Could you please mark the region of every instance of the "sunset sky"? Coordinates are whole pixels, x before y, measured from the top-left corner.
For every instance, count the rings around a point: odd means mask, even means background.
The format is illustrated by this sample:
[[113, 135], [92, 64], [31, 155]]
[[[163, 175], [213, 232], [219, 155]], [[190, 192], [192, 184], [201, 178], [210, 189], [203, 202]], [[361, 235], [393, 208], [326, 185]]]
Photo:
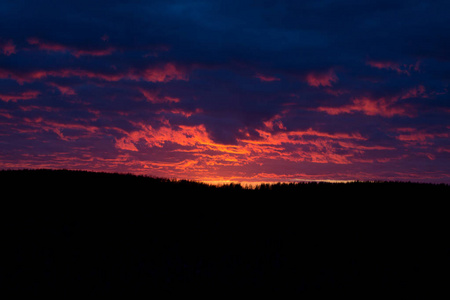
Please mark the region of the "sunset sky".
[[381, 0], [373, 1], [350, 0], [266, 1], [261, 0], [123, 1], [1, 0], [0, 5], [0, 169], [49, 168], [132, 173], [171, 178], [201, 180], [211, 182], [278, 182], [310, 180], [395, 180], [421, 182], [450, 183], [450, 1]]

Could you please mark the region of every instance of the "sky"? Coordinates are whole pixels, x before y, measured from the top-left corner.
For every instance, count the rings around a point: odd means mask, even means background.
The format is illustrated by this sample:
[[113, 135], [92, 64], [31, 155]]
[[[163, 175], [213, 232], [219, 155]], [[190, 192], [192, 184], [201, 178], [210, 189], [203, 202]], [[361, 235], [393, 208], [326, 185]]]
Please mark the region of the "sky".
[[115, 0], [41, 1], [0, 0], [0, 169], [47, 168], [142, 174], [159, 177], [217, 182], [268, 182], [377, 180], [450, 183], [450, 5], [450, 1], [348, 0], [267, 1], [263, 0], [121, 1]]

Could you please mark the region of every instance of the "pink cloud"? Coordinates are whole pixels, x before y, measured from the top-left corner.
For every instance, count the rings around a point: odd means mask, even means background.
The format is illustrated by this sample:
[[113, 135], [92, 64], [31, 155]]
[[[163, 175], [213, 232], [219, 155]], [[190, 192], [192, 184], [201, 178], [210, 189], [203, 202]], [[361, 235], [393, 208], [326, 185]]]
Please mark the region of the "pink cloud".
[[0, 100], [7, 102], [16, 102], [20, 100], [26, 100], [35, 99], [39, 94], [40, 96], [40, 92], [36, 91], [28, 91], [24, 92], [16, 94], [0, 94]]
[[48, 42], [44, 42], [34, 37], [26, 39], [30, 45], [35, 45], [41, 50], [59, 52], [68, 52], [78, 58], [81, 56], [104, 56], [112, 54], [116, 50], [110, 47], [105, 49], [79, 49], [57, 43]]
[[311, 86], [317, 87], [322, 86], [330, 87], [333, 83], [338, 81], [338, 77], [337, 76], [333, 70], [329, 70], [328, 72], [312, 72], [308, 74], [307, 73], [306, 79], [307, 83]]
[[192, 115], [197, 114], [202, 112], [202, 109], [198, 108], [194, 111], [188, 111], [178, 108], [173, 108], [169, 109], [162, 109], [156, 112], [159, 114], [166, 113], [168, 113], [176, 115], [181, 115], [187, 118], [191, 117]]
[[74, 95], [76, 94], [75, 90], [70, 87], [64, 86], [51, 82], [52, 83], [47, 83], [51, 86], [57, 88], [62, 95]]
[[272, 76], [266, 75], [260, 74], [262, 73], [258, 73], [253, 77], [260, 79], [260, 80], [266, 82], [279, 81], [282, 79]]
[[423, 85], [419, 85], [419, 86], [411, 88], [401, 95], [400, 94], [400, 99], [417, 98], [428, 98], [428, 95], [424, 92], [426, 91], [424, 86]]
[[188, 80], [187, 72], [176, 66], [172, 63], [167, 63], [161, 66], [150, 66], [142, 71], [134, 70], [116, 71], [109, 73], [79, 69], [67, 69], [45, 70], [18, 71], [14, 70], [0, 69], [0, 78], [7, 79], [12, 79], [21, 84], [50, 77], [60, 77], [62, 78], [75, 77], [97, 79], [107, 81], [117, 81], [125, 79], [138, 81], [159, 82], [167, 82], [173, 80]]
[[407, 144], [431, 145], [433, 144], [433, 140], [439, 138], [450, 138], [450, 133], [428, 133], [422, 130], [418, 130], [414, 128], [400, 128], [396, 130], [399, 134], [395, 137], [399, 140]]
[[22, 85], [25, 82], [31, 82], [37, 80], [43, 79], [49, 77], [59, 77], [63, 78], [72, 77], [93, 78], [108, 81], [117, 81], [126, 77], [124, 74], [108, 74], [86, 70], [76, 69], [70, 69], [48, 70], [39, 70], [25, 71], [19, 72], [10, 70], [0, 69], [0, 78], [7, 78], [15, 80]]
[[428, 96], [425, 92], [425, 88], [423, 85], [419, 85], [399, 94], [389, 97], [383, 97], [375, 99], [374, 98], [366, 97], [354, 98], [351, 104], [338, 107], [320, 107], [316, 110], [332, 115], [336, 115], [346, 113], [355, 113], [359, 112], [371, 116], [379, 115], [385, 117], [392, 117], [396, 115], [413, 117], [415, 115], [408, 104], [397, 104], [397, 101], [412, 98], [427, 98]]
[[411, 116], [413, 115], [404, 107], [393, 106], [393, 102], [389, 99], [383, 98], [375, 99], [371, 99], [367, 97], [362, 97], [353, 99], [352, 104], [347, 105], [339, 107], [320, 107], [316, 110], [332, 115], [336, 115], [346, 113], [353, 113], [360, 112], [366, 115], [373, 116], [379, 115], [385, 117], [392, 117], [396, 115]]
[[400, 64], [395, 62], [389, 61], [376, 61], [370, 60], [366, 62], [366, 64], [372, 67], [380, 69], [386, 69], [395, 70], [397, 73], [410, 75], [411, 70], [418, 71], [419, 71], [420, 61], [416, 62], [416, 64]]
[[9, 41], [3, 42], [0, 41], [0, 53], [1, 51], [4, 55], [8, 56], [16, 53], [16, 47], [14, 43], [10, 40]]
[[161, 66], [156, 66], [147, 68], [143, 72], [139, 72], [139, 74], [132, 74], [130, 78], [139, 78], [151, 82], [166, 82], [174, 80], [188, 80], [187, 72], [178, 67], [173, 63], [169, 62]]
[[74, 123], [64, 123], [48, 120], [41, 117], [35, 118], [24, 118], [25, 123], [35, 130], [41, 131], [52, 132], [56, 134], [61, 140], [66, 141], [72, 141], [77, 140], [81, 138], [93, 137], [100, 131], [98, 127], [86, 124]]
[[362, 149], [349, 149], [345, 152], [335, 150], [342, 140], [353, 141], [357, 142], [367, 140], [358, 133], [328, 133], [310, 129], [303, 131], [285, 131], [272, 133], [264, 130], [256, 130], [261, 138], [255, 139], [240, 140], [244, 145], [245, 148], [249, 149], [252, 154], [252, 159], [271, 159], [295, 162], [303, 162], [305, 161], [317, 163], [325, 163], [350, 164], [355, 153], [363, 151]]
[[180, 99], [178, 98], [166, 96], [161, 96], [158, 91], [154, 91], [146, 90], [142, 88], [139, 88], [139, 91], [143, 94], [147, 101], [148, 101], [155, 104], [158, 103], [176, 103], [180, 102]]

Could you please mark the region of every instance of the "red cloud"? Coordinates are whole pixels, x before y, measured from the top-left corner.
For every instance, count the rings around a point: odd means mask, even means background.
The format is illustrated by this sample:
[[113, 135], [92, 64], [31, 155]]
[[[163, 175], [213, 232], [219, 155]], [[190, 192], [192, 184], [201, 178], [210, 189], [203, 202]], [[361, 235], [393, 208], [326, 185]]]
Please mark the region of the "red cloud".
[[369, 97], [354, 98], [351, 104], [346, 105], [339, 107], [320, 107], [316, 110], [325, 112], [331, 115], [335, 115], [345, 113], [353, 113], [360, 112], [366, 115], [372, 116], [379, 115], [385, 117], [391, 117], [398, 115], [413, 117], [414, 115], [411, 110], [411, 107], [406, 104], [401, 105], [395, 104], [400, 100], [412, 98], [427, 98], [428, 96], [425, 92], [425, 87], [421, 85], [410, 89], [403, 93], [390, 97], [384, 97], [376, 99], [373, 99]]
[[[188, 118], [195, 114], [201, 113], [203, 111], [202, 110], [198, 108], [194, 111], [190, 111], [179, 108], [173, 108], [165, 109], [167, 108], [163, 108], [155, 112], [158, 114], [166, 114], [181, 115], [185, 117], [186, 118]], [[161, 120], [162, 124], [163, 122], [167, 123], [164, 125], [168, 125], [169, 124], [168, 120], [164, 119]]]
[[79, 69], [38, 70], [24, 71], [6, 70], [8, 69], [0, 69], [0, 78], [7, 79], [11, 79], [15, 80], [21, 84], [49, 77], [59, 77], [63, 78], [74, 77], [97, 79], [107, 81], [117, 81], [125, 79], [138, 81], [161, 82], [167, 82], [173, 80], [188, 80], [187, 72], [176, 66], [172, 63], [166, 63], [165, 65], [159, 66], [152, 66], [147, 68], [142, 71], [133, 70], [117, 71], [108, 73], [96, 71]]
[[43, 42], [36, 38], [32, 37], [27, 39], [28, 43], [32, 45], [35, 45], [41, 50], [60, 52], [68, 52], [77, 57], [77, 58], [84, 55], [87, 56], [102, 56], [109, 55], [113, 53], [115, 49], [110, 47], [105, 49], [79, 49], [72, 47], [56, 43], [48, 42]]
[[278, 129], [285, 130], [286, 130], [286, 128], [280, 119], [282, 118], [282, 116], [278, 114], [277, 114], [270, 119], [264, 122], [263, 123], [266, 128], [270, 130]]
[[326, 86], [330, 87], [331, 86], [333, 82], [337, 82], [338, 78], [334, 71], [333, 70], [329, 70], [329, 71], [324, 73], [318, 72], [312, 72], [307, 75], [306, 78], [307, 83], [311, 86], [317, 87], [322, 86]]
[[154, 103], [162, 103], [169, 102], [176, 103], [180, 102], [180, 99], [178, 98], [166, 96], [162, 96], [156, 91], [152, 91], [146, 90], [142, 88], [139, 88], [139, 90], [149, 102]]
[[161, 66], [157, 66], [148, 68], [143, 71], [136, 74], [130, 74], [130, 78], [138, 80], [140, 79], [151, 82], [167, 82], [173, 80], [188, 80], [187, 72], [178, 67], [173, 63], [169, 62]]
[[366, 62], [366, 64], [372, 67], [380, 69], [388, 69], [395, 70], [397, 73], [410, 75], [410, 71], [413, 70], [418, 71], [419, 69], [419, 62], [413, 65], [414, 64], [402, 64], [404, 65], [395, 62], [389, 61], [376, 61], [370, 60]]
[[73, 141], [82, 138], [92, 137], [99, 133], [99, 129], [98, 127], [86, 124], [70, 123], [64, 123], [48, 120], [43, 119], [41, 116], [37, 118], [24, 118], [25, 123], [35, 130], [36, 127], [41, 131], [52, 132], [56, 134], [61, 140], [66, 141]]
[[152, 147], [163, 147], [168, 143], [176, 144], [183, 147], [191, 147], [195, 149], [199, 152], [208, 151], [215, 151], [219, 153], [245, 154], [249, 154], [248, 150], [242, 148], [238, 146], [218, 144], [213, 141], [208, 134], [204, 125], [190, 126], [178, 126], [176, 129], [169, 126], [164, 126], [157, 129], [145, 124], [138, 124], [140, 129], [129, 134], [126, 137], [116, 140], [116, 146], [118, 149], [131, 150], [137, 151], [133, 145], [140, 141], [144, 141], [147, 146]]
[[280, 78], [275, 77], [261, 74], [262, 73], [258, 73], [253, 77], [260, 79], [260, 80], [265, 82], [280, 81]]
[[126, 77], [124, 74], [109, 74], [86, 70], [76, 69], [45, 70], [19, 71], [14, 71], [10, 70], [0, 69], [0, 78], [7, 78], [15, 80], [20, 84], [22, 84], [25, 82], [29, 82], [42, 79], [49, 77], [60, 77], [64, 78], [71, 77], [81, 77], [99, 79], [107, 81], [117, 81]]
[[[191, 174], [217, 171], [221, 168], [227, 166], [244, 167], [250, 164], [257, 165], [268, 160], [275, 160], [281, 163], [300, 162], [351, 164], [353, 160], [360, 160], [362, 152], [387, 149], [383, 147], [359, 147], [359, 142], [367, 140], [358, 133], [333, 133], [322, 132], [311, 129], [303, 131], [284, 131], [275, 133], [262, 130], [257, 130], [259, 138], [238, 139], [238, 145], [225, 145], [214, 142], [210, 136], [204, 125], [186, 126], [180, 126], [174, 127], [167, 123], [158, 128], [143, 124], [137, 124], [138, 130], [129, 133], [125, 133], [124, 137], [117, 139], [115, 145], [118, 150], [130, 151], [129, 155], [142, 155], [152, 148], [152, 152], [169, 151], [173, 153], [173, 159], [169, 163], [167, 160], [159, 161], [154, 157], [146, 161], [139, 160], [149, 168], [156, 168], [166, 173], [177, 170], [183, 166], [183, 171], [187, 171]], [[341, 141], [347, 147], [347, 151], [342, 151]], [[131, 154], [134, 152], [140, 152], [140, 154]], [[142, 147], [148, 148], [143, 151]]]
[[9, 56], [9, 55], [17, 53], [16, 52], [16, 47], [14, 43], [10, 40], [9, 41], [3, 42], [0, 41], [0, 52], [1, 52], [5, 55]]
[[419, 86], [409, 89], [408, 91], [400, 96], [400, 99], [417, 98], [428, 98], [428, 96], [429, 95], [425, 94], [425, 88], [423, 85], [419, 85]]
[[76, 94], [74, 90], [74, 89], [71, 88], [66, 86], [59, 85], [55, 83], [51, 82], [52, 83], [47, 83], [51, 86], [57, 88], [60, 92], [61, 94], [66, 95], [74, 95]]
[[39, 94], [40, 96], [40, 92], [36, 91], [28, 91], [17, 94], [0, 94], [0, 100], [7, 102], [16, 102], [19, 100], [28, 100], [36, 98]]
[[354, 99], [352, 104], [347, 105], [339, 107], [320, 107], [316, 110], [320, 111], [325, 112], [331, 115], [335, 115], [345, 113], [351, 113], [360, 112], [366, 115], [372, 116], [379, 115], [385, 117], [393, 117], [394, 115], [413, 116], [405, 108], [393, 106], [393, 102], [385, 98], [375, 99], [371, 99], [367, 97], [363, 97]]
[[439, 138], [450, 138], [450, 133], [428, 133], [423, 130], [418, 130], [414, 128], [400, 128], [396, 130], [399, 134], [396, 138], [401, 141], [407, 144], [411, 144], [430, 145], [434, 144], [432, 140]]

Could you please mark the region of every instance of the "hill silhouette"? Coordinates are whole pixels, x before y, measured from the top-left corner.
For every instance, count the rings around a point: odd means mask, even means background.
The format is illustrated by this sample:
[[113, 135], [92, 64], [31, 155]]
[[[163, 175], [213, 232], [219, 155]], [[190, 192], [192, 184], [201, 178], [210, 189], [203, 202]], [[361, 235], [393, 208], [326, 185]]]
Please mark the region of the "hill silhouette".
[[0, 278], [2, 289], [12, 291], [15, 295], [30, 294], [63, 297], [78, 295], [108, 296], [113, 295], [150, 297], [159, 295], [208, 297], [227, 296], [334, 296], [343, 295], [354, 298], [373, 296], [415, 296], [447, 291], [450, 248], [447, 244], [449, 223], [447, 203], [450, 187], [446, 185], [393, 182], [313, 183], [261, 185], [254, 188], [245, 188], [238, 184], [215, 186], [189, 181], [180, 181], [134, 175], [61, 170], [7, 170], [0, 172], [2, 188], [2, 213], [1, 224], [2, 252]]

